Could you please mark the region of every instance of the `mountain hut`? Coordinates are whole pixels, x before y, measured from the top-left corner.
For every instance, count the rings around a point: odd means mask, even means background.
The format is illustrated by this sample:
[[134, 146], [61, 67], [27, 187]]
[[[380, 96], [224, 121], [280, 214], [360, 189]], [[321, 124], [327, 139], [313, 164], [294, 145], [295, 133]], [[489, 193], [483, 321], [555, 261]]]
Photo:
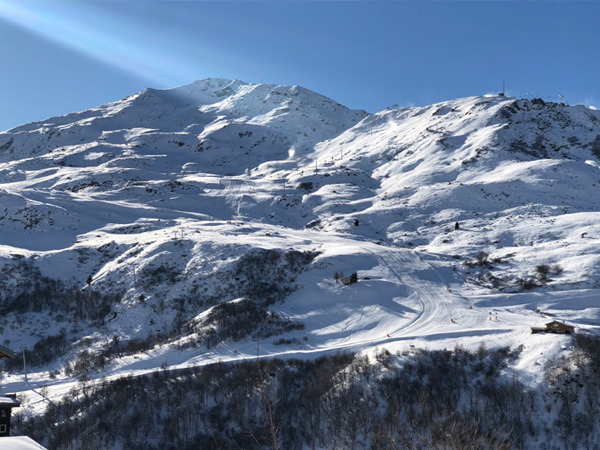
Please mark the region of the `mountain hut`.
[[574, 333], [576, 327], [562, 323], [558, 321], [553, 321], [546, 324], [545, 327], [531, 327], [532, 333], [546, 332], [560, 334], [569, 334]]

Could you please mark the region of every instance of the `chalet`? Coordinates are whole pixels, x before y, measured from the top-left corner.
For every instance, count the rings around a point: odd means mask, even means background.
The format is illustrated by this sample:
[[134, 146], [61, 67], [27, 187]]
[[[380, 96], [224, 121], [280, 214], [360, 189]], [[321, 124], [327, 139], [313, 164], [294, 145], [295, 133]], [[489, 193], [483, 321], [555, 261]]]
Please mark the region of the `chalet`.
[[16, 394], [5, 394], [4, 396], [0, 396], [0, 437], [5, 437], [10, 435], [11, 413], [12, 408], [20, 406], [20, 402], [16, 399]]
[[574, 333], [575, 329], [574, 327], [558, 321], [553, 321], [546, 324], [545, 327], [531, 327], [532, 333], [547, 332], [561, 334], [569, 334]]

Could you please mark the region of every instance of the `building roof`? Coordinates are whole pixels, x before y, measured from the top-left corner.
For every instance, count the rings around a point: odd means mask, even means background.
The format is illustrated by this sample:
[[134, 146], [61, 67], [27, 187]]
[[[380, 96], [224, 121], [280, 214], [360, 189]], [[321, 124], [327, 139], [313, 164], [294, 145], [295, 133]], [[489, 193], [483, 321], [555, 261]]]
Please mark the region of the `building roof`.
[[12, 436], [10, 437], [0, 437], [0, 447], [4, 450], [47, 450], [36, 442], [30, 438], [25, 436]]
[[549, 327], [556, 324], [562, 326], [562, 327], [575, 328], [572, 326], [559, 321], [555, 320], [554, 321], [546, 323], [546, 326]]
[[0, 345], [0, 358], [5, 357], [14, 357], [15, 355], [15, 353], [11, 350], [4, 346]]
[[14, 398], [7, 396], [0, 396], [0, 407], [5, 407], [7, 406], [12, 408], [13, 407], [18, 407], [21, 405], [19, 401]]

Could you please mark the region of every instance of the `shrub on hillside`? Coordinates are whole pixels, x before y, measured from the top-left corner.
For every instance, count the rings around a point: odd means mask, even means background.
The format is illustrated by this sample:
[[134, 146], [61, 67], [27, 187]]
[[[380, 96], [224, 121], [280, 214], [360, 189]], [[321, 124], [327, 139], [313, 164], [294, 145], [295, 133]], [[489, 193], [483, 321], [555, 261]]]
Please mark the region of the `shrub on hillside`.
[[531, 277], [529, 278], [521, 278], [517, 279], [517, 285], [523, 290], [530, 290], [540, 286], [539, 285], [535, 278]]
[[489, 254], [484, 251], [480, 251], [474, 260], [469, 260], [464, 262], [465, 265], [469, 267], [473, 267], [477, 266], [481, 267], [490, 265], [489, 264]]

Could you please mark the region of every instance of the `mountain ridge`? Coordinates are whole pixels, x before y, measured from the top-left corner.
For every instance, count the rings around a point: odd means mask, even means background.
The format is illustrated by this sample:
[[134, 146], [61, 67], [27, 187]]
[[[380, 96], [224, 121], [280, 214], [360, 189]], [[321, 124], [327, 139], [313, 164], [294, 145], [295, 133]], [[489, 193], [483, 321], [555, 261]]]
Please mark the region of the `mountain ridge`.
[[[496, 96], [474, 96], [423, 107], [386, 110], [374, 114], [350, 110], [323, 96], [296, 86], [258, 85], [217, 78], [167, 90], [147, 90], [108, 105], [0, 132], [0, 259], [3, 338], [28, 348], [65, 330], [70, 346], [49, 363], [32, 369], [32, 382], [43, 385], [46, 371], [59, 371], [56, 391], [71, 379], [65, 370], [85, 349], [107, 357], [106, 368], [90, 370], [91, 375], [145, 374], [164, 363], [177, 368], [255, 357], [258, 338], [265, 356], [313, 358], [326, 353], [347, 350], [371, 353], [381, 346], [401, 352], [413, 345], [440, 349], [450, 345], [526, 346], [515, 371], [526, 377], [539, 378], [537, 347], [557, 356], [567, 339], [528, 334], [528, 328], [551, 314], [595, 333], [600, 325], [600, 312], [592, 300], [600, 288], [599, 201], [595, 193], [600, 180], [600, 113], [583, 107]], [[257, 322], [243, 336], [227, 334], [238, 313]], [[335, 282], [334, 274], [357, 274], [357, 282], [347, 285]], [[27, 390], [12, 373], [4, 383], [15, 390]]]

